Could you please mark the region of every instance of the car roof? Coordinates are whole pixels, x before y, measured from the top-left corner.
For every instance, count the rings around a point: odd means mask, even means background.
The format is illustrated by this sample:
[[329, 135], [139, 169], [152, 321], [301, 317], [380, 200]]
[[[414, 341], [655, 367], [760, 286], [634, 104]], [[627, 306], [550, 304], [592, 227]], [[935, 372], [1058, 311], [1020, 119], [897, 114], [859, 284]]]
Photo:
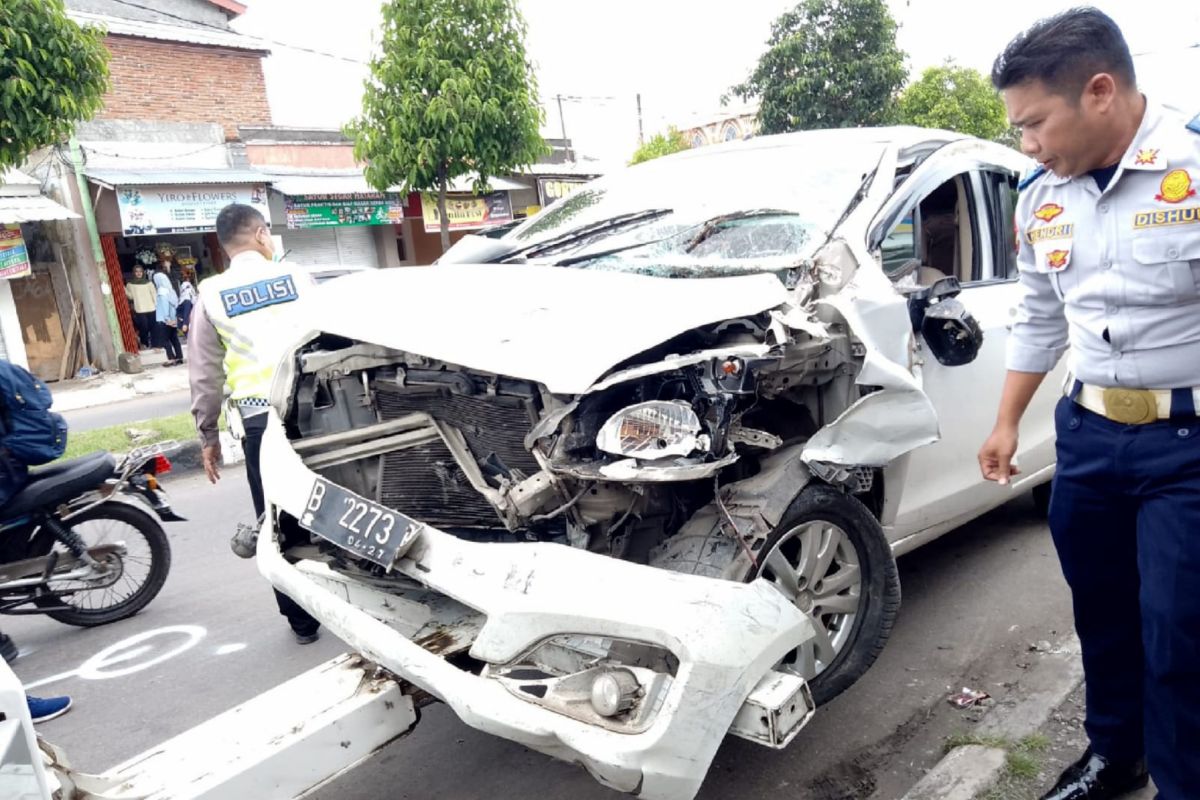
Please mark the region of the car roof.
[[758, 150], [782, 147], [799, 147], [811, 149], [830, 148], [843, 149], [856, 146], [892, 146], [902, 151], [924, 144], [943, 144], [972, 137], [951, 131], [910, 126], [890, 126], [886, 127], [846, 128], [801, 131], [789, 133], [750, 137], [746, 139], [694, 148], [669, 156], [673, 159], [702, 158], [706, 155], [726, 151], [732, 148], [743, 150]]

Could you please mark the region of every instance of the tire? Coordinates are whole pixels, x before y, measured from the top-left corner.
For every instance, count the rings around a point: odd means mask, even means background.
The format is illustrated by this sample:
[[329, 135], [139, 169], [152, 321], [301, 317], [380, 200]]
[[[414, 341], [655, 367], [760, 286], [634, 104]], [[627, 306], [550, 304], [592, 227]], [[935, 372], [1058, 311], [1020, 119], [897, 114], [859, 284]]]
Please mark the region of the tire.
[[[64, 596], [56, 594], [34, 598], [35, 606], [48, 609], [47, 615], [58, 622], [81, 627], [92, 627], [111, 623], [131, 617], [147, 606], [157, 595], [164, 584], [170, 568], [171, 552], [169, 541], [160, 524], [146, 512], [123, 502], [109, 502], [95, 508], [70, 521], [73, 530], [89, 522], [107, 521], [122, 523], [135, 531], [143, 539], [149, 554], [149, 566], [145, 578], [132, 594], [111, 605], [84, 607], [82, 601], [101, 589], [83, 590]], [[37, 536], [35, 551], [49, 553], [54, 546], [62, 547], [48, 530], [43, 529]], [[128, 565], [122, 562], [123, 575]], [[62, 609], [61, 605], [69, 605], [71, 609]]]
[[1046, 519], [1049, 515], [1049, 511], [1052, 487], [1053, 483], [1049, 481], [1033, 487], [1032, 496], [1036, 512], [1041, 518]]
[[[761, 576], [776, 584], [802, 610], [812, 615], [820, 636], [823, 630], [833, 650], [811, 644], [787, 656], [776, 668], [796, 672], [807, 679], [817, 705], [825, 704], [848, 688], [866, 672], [887, 643], [900, 607], [901, 591], [896, 563], [879, 523], [861, 501], [826, 484], [812, 482], [797, 495], [756, 555], [757, 566], [731, 538], [717, 531], [707, 536], [689, 536], [680, 541], [668, 540], [664, 553], [655, 559], [656, 565], [677, 571], [747, 582]], [[821, 575], [812, 574], [813, 587], [821, 588], [823, 581], [836, 579], [843, 569], [848, 570], [835, 587], [850, 580], [852, 566], [858, 568], [857, 594], [853, 586], [823, 598], [820, 591], [796, 597], [790, 589], [801, 588], [796, 578], [788, 588], [779, 556], [798, 560], [812, 542], [820, 542], [816, 551], [826, 554], [830, 545], [835, 550]], [[820, 614], [822, 598], [845, 613]]]

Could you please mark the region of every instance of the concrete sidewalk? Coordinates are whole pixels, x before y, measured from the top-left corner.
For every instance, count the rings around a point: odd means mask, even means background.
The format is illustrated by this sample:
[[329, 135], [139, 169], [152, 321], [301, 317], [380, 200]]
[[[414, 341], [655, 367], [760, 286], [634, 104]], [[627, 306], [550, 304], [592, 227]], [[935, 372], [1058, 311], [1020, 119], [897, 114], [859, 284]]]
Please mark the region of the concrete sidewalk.
[[136, 374], [113, 372], [103, 373], [93, 378], [73, 379], [54, 383], [49, 386], [54, 399], [53, 410], [59, 413], [116, 403], [135, 398], [189, 389], [187, 364], [163, 368], [160, 357], [157, 363], [144, 366], [143, 372]]
[[[133, 399], [189, 390], [187, 363], [170, 367], [163, 366], [165, 359], [161, 350], [142, 352], [142, 372], [135, 374], [108, 372], [89, 378], [79, 378], [53, 383], [50, 387], [54, 399], [52, 410], [61, 413], [121, 403]], [[198, 440], [191, 439], [180, 443], [180, 448], [169, 455], [177, 474], [185, 474], [202, 469], [201, 450]], [[246, 460], [240, 443], [226, 431], [221, 431], [222, 460], [225, 467], [242, 463]]]

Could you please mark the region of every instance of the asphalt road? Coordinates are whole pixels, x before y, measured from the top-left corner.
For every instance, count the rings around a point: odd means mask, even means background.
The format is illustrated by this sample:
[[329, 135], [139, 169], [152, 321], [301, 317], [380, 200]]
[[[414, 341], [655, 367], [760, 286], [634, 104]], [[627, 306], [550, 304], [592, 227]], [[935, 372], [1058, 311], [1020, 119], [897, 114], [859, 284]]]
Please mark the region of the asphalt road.
[[108, 405], [85, 408], [67, 412], [63, 414], [69, 424], [69, 431], [80, 432], [121, 424], [176, 415], [189, 410], [191, 403], [190, 392], [185, 390], [142, 397]]
[[[819, 712], [790, 748], [778, 753], [731, 737], [722, 746], [700, 796], [704, 798], [803, 798], [807, 800], [895, 800], [940, 756], [944, 737], [966, 725], [964, 713], [946, 703], [947, 695], [967, 685], [1001, 695], [1033, 657], [1029, 643], [1059, 638], [1070, 630], [1070, 605], [1047, 532], [1026, 496], [900, 560], [905, 602], [888, 648], [862, 681]], [[228, 469], [218, 487], [208, 486], [200, 475], [165, 482], [179, 510], [193, 521], [168, 526], [174, 549], [172, 572], [161, 595], [136, 618], [98, 629], [74, 629], [41, 617], [6, 618], [0, 622], [23, 649], [13, 668], [34, 694], [71, 693], [77, 704], [68, 715], [39, 727], [44, 736], [67, 751], [73, 765], [99, 772], [342, 652], [339, 642], [328, 636], [305, 648], [295, 644], [254, 564], [234, 557], [226, 544], [235, 524], [252, 516], [241, 469]], [[537, 797], [541, 800], [583, 800], [621, 797], [593, 782], [582, 770], [469, 729], [442, 705], [426, 708], [417, 730], [315, 795], [320, 800], [439, 797], [472, 800]], [[114, 666], [97, 670], [80, 667], [98, 655]]]

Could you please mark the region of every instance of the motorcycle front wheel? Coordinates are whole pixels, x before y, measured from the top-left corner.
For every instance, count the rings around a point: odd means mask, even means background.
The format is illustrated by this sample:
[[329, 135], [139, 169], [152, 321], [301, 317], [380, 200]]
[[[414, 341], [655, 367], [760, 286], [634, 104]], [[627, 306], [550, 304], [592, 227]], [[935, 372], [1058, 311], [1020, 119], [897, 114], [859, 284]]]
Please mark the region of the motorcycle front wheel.
[[[34, 598], [35, 605], [46, 610], [48, 616], [61, 623], [84, 627], [98, 626], [128, 618], [139, 612], [156, 597], [165, 582], [171, 563], [170, 544], [160, 524], [146, 512], [126, 503], [107, 502], [65, 523], [81, 537], [89, 551], [98, 546], [124, 544], [124, 554], [113, 552], [101, 559], [111, 570], [106, 577], [83, 580], [54, 582], [52, 593]], [[66, 554], [69, 550], [44, 528], [37, 534], [36, 551], [48, 554], [54, 550]]]

